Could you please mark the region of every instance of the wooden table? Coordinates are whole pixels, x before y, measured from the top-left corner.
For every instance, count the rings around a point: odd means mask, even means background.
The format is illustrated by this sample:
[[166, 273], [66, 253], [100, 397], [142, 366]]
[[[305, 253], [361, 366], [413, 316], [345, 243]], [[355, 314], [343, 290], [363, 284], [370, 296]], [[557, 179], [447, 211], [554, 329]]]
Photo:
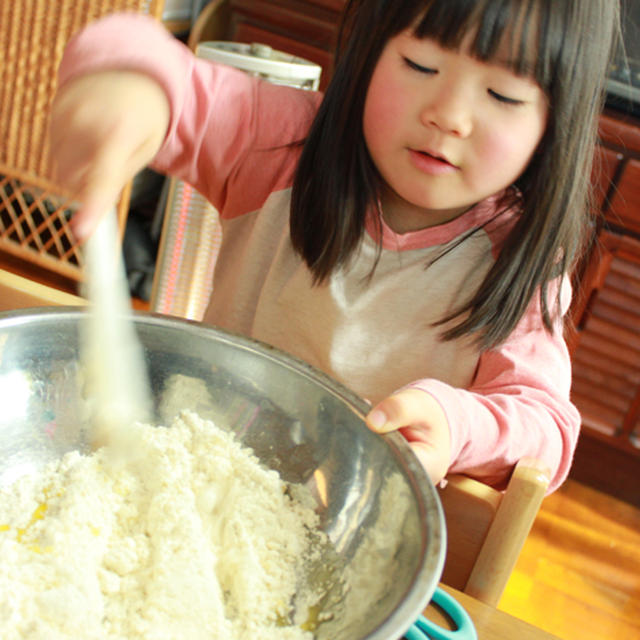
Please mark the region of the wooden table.
[[61, 305], [68, 306], [85, 305], [86, 301], [79, 297], [34, 281], [0, 268], [0, 311], [43, 306], [57, 306]]
[[[444, 585], [439, 585], [446, 591], [454, 597], [467, 612], [475, 625], [479, 640], [559, 640], [556, 636], [485, 604], [459, 591]], [[424, 613], [426, 617], [446, 629], [451, 629], [452, 627], [447, 617], [435, 605], [430, 604]]]

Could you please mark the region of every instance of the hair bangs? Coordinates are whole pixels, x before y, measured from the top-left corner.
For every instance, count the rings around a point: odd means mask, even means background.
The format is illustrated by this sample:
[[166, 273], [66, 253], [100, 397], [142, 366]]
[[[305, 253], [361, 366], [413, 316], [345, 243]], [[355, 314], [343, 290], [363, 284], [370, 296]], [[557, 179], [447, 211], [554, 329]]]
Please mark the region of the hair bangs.
[[415, 25], [414, 34], [420, 38], [432, 38], [445, 48], [458, 50], [468, 45], [468, 54], [482, 61], [499, 64], [521, 76], [532, 77], [546, 92], [550, 89], [562, 49], [564, 30], [557, 19], [557, 10], [551, 7], [552, 0], [449, 0], [445, 2], [431, 0]]

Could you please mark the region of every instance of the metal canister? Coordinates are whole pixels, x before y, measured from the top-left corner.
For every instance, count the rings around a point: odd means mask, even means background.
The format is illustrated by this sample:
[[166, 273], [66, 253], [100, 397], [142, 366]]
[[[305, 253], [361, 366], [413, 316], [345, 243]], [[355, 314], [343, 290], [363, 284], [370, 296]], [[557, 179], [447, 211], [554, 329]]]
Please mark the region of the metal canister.
[[[218, 213], [208, 201], [188, 183], [174, 178], [166, 182], [168, 190], [150, 304], [151, 311], [200, 321], [206, 310], [213, 286], [213, 272], [222, 237]], [[196, 55], [201, 58], [223, 63], [240, 69], [274, 84], [291, 86], [307, 90], [317, 90], [322, 68], [307, 60], [274, 49], [268, 45], [256, 43], [248, 44], [226, 41], [201, 42], [196, 49]]]

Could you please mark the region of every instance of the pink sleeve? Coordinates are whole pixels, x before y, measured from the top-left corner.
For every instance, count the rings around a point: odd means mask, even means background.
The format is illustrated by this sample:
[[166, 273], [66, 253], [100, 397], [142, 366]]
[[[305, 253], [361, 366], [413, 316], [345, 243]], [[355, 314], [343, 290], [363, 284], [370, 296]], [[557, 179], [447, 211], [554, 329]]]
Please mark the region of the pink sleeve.
[[78, 76], [104, 70], [127, 70], [141, 72], [154, 78], [164, 90], [169, 100], [171, 117], [165, 140], [153, 163], [155, 170], [179, 177], [194, 186], [213, 203], [223, 216], [231, 216], [258, 208], [270, 191], [289, 186], [296, 157], [288, 145], [304, 138], [321, 97], [317, 94], [262, 82], [238, 70], [196, 58], [191, 51], [151, 18], [134, 14], [115, 14], [90, 25], [73, 37], [65, 52], [59, 72], [60, 85]]
[[[442, 406], [448, 418], [452, 440], [452, 461], [449, 472], [463, 472], [499, 488], [504, 487], [516, 462], [523, 457], [535, 457], [547, 465], [551, 472], [550, 492], [559, 487], [568, 475], [578, 437], [581, 422], [579, 413], [570, 400], [571, 368], [569, 355], [562, 333], [561, 318], [552, 335], [542, 327], [539, 302], [535, 301], [508, 340], [499, 347], [481, 355], [474, 380], [469, 390], [457, 389], [439, 381], [430, 379], [418, 381], [411, 385], [432, 394]], [[565, 281], [563, 288], [563, 308], [568, 305], [570, 286]]]

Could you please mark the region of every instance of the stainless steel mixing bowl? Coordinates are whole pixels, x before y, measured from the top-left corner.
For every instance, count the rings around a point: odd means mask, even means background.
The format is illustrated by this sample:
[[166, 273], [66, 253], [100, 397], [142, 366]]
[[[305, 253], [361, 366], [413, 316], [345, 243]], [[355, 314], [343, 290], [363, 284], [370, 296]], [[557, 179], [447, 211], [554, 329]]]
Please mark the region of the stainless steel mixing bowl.
[[[145, 314], [135, 314], [135, 327], [145, 352], [158, 421], [165, 423], [178, 409], [191, 408], [237, 435], [268, 466], [279, 471], [286, 481], [306, 484], [315, 496], [322, 525], [333, 545], [308, 577], [309, 586], [332, 575], [351, 576], [353, 588], [343, 597], [328, 595], [323, 608], [333, 618], [319, 625], [315, 636], [321, 640], [394, 640], [401, 636], [428, 603], [440, 577], [444, 558], [445, 523], [437, 494], [406, 442], [397, 433], [381, 437], [369, 431], [362, 418], [368, 406], [344, 387], [299, 360], [260, 343], [196, 323]], [[72, 449], [86, 449], [87, 432], [79, 360], [78, 334], [83, 312], [77, 309], [37, 309], [0, 314], [0, 484], [8, 484]]]

